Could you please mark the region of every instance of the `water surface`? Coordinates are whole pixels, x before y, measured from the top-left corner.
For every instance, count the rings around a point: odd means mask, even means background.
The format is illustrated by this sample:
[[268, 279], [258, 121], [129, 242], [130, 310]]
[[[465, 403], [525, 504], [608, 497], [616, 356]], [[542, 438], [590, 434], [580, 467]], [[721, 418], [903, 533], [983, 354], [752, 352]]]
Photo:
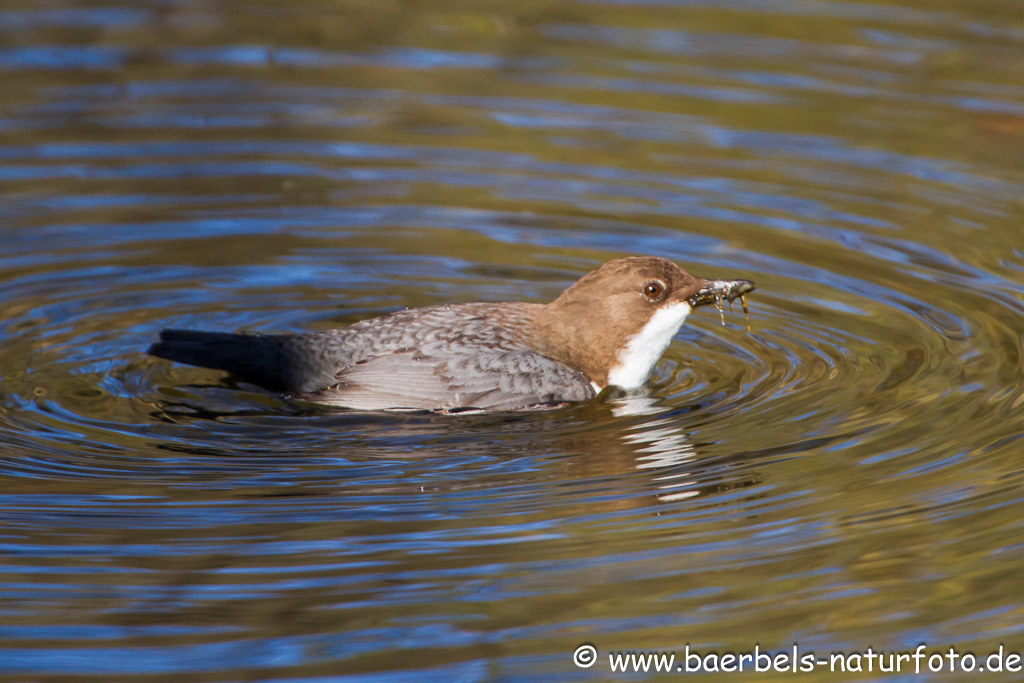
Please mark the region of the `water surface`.
[[[613, 679], [605, 656], [612, 650], [814, 650], [893, 650], [1024, 651], [1022, 452], [1024, 11], [1018, 2], [686, 2], [472, 3], [10, 2], [0, 9], [0, 363], [0, 673], [18, 680], [202, 680]], [[452, 418], [315, 411], [205, 370], [169, 364], [143, 355], [161, 327], [257, 331], [325, 329], [410, 306], [469, 301], [548, 301], [595, 264], [630, 253], [667, 256], [699, 275], [754, 279], [750, 320], [705, 309], [692, 315], [656, 369], [647, 396], [601, 400], [550, 413]], [[574, 667], [572, 652], [592, 642], [603, 657], [590, 670]]]

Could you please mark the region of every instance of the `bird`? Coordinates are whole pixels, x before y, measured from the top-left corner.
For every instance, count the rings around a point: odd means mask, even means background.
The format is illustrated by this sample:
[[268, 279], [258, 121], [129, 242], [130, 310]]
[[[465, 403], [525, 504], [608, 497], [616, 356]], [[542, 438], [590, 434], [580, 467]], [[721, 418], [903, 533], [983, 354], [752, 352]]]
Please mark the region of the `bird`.
[[186, 364], [225, 371], [242, 380], [298, 400], [361, 411], [416, 410], [452, 413], [531, 410], [590, 400], [612, 385], [628, 391], [642, 387], [670, 342], [694, 307], [742, 298], [756, 287], [750, 280], [707, 280], [690, 274], [668, 259], [648, 255], [613, 259], [581, 277], [550, 303], [465, 303], [406, 309], [327, 331], [283, 334], [252, 334], [165, 329], [147, 352], [153, 356]]

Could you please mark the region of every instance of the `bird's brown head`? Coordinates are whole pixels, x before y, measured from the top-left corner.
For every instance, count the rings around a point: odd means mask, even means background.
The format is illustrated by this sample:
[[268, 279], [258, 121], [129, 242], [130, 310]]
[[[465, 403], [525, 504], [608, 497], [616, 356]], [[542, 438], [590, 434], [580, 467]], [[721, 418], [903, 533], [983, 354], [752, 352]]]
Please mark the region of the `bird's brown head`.
[[[693, 276], [666, 259], [654, 257], [630, 257], [612, 260], [584, 276], [538, 312], [535, 322], [540, 344], [548, 354], [582, 371], [597, 386], [642, 384], [672, 336], [692, 309], [691, 299], [699, 294], [710, 281]], [[634, 339], [648, 347], [645, 354], [654, 358], [626, 376], [616, 376], [616, 369], [629, 362], [627, 348]], [[647, 335], [651, 339], [641, 339], [642, 333], [653, 326], [660, 328]]]

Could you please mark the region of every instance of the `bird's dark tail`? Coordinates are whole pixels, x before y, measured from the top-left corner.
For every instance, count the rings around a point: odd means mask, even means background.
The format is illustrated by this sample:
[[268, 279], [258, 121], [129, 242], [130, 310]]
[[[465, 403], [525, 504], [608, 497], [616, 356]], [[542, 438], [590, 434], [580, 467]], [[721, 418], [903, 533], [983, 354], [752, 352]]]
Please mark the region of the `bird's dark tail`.
[[196, 366], [227, 371], [246, 381], [256, 384], [272, 391], [287, 391], [288, 361], [283, 349], [283, 342], [287, 337], [279, 335], [254, 335], [166, 329], [160, 333], [160, 341], [151, 346], [147, 353], [155, 356], [178, 362]]

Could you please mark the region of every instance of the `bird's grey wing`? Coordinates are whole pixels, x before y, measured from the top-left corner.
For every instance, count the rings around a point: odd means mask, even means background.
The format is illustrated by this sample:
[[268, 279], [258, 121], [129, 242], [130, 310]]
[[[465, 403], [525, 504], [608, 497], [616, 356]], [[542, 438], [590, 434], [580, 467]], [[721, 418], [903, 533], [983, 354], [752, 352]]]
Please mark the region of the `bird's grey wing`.
[[513, 410], [554, 403], [585, 400], [595, 396], [592, 386], [583, 374], [533, 351], [525, 350], [507, 350], [470, 354], [448, 355], [436, 357], [412, 351], [380, 355], [352, 365], [337, 374], [337, 383], [325, 390], [300, 397], [315, 402], [363, 410], [405, 409], [448, 410], [458, 409]]

